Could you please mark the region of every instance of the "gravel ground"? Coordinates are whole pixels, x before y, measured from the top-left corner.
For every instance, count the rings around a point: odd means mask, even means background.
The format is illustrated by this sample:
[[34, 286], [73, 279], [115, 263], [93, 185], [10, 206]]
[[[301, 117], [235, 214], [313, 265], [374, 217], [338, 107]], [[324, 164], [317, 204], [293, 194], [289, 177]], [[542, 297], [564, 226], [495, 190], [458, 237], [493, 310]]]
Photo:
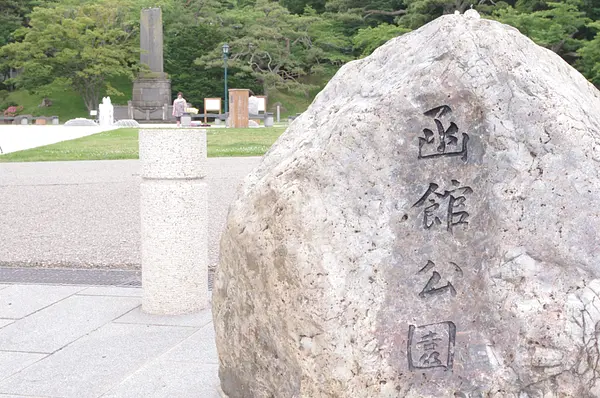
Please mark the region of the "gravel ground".
[[[46, 162], [40, 163], [0, 163], [0, 266], [18, 266], [134, 269], [140, 268], [139, 160], [118, 160], [112, 161]], [[230, 202], [234, 199], [237, 188], [243, 179], [259, 162], [261, 158], [208, 158], [209, 214], [209, 265], [213, 268], [218, 262], [218, 245]]]

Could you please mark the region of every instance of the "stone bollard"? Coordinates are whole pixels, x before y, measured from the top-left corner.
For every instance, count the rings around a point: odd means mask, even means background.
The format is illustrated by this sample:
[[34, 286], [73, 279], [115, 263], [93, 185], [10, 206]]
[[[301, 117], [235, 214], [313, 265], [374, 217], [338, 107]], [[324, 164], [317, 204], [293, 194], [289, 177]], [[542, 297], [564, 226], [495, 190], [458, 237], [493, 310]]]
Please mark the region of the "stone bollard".
[[204, 179], [206, 175], [206, 131], [198, 129], [152, 129], [139, 131], [139, 152], [141, 164], [141, 251], [143, 296], [142, 311], [153, 314], [172, 315], [190, 313], [206, 308], [209, 304], [208, 283], [207, 234], [207, 186]]
[[192, 118], [190, 114], [186, 113], [184, 113], [184, 114], [181, 118], [180, 122], [182, 127], [189, 127], [191, 126]]

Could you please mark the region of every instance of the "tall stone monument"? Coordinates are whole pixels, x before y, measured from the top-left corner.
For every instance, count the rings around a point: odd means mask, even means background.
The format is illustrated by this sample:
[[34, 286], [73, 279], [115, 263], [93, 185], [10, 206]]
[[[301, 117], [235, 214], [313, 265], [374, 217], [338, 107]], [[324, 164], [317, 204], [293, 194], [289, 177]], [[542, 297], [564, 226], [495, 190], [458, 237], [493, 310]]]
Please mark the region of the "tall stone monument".
[[163, 65], [163, 34], [162, 13], [160, 8], [150, 8], [141, 10], [140, 27], [140, 42], [141, 52], [140, 59], [141, 63], [149, 68], [149, 71], [141, 73], [139, 77], [134, 81], [132, 105], [134, 109], [134, 119], [157, 120], [162, 120], [164, 115], [163, 108], [166, 104], [171, 104], [171, 83], [164, 72]]
[[304, 114], [294, 121], [245, 181], [229, 213], [213, 295], [213, 310], [222, 390], [231, 398], [276, 397], [436, 397], [507, 397], [600, 397], [600, 138], [600, 93], [555, 53], [540, 47], [511, 27], [483, 19], [471, 9], [463, 15], [446, 15], [413, 32], [391, 40], [368, 57], [343, 66]]

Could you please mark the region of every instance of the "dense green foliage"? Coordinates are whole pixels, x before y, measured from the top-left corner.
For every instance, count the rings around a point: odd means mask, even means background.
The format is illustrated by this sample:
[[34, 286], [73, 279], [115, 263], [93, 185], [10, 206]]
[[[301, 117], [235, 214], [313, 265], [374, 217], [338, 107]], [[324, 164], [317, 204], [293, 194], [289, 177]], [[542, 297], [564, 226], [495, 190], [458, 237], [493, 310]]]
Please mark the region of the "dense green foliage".
[[29, 27], [20, 28], [13, 35], [20, 40], [3, 46], [0, 50], [0, 56], [5, 57], [11, 67], [24, 70], [16, 81], [17, 85], [30, 90], [54, 91], [58, 87], [70, 87], [81, 96], [88, 109], [96, 109], [102, 90], [112, 88], [107, 85], [109, 78], [124, 75], [133, 78], [136, 68], [139, 47], [135, 43], [137, 29], [130, 10], [117, 0], [103, 0], [87, 3], [54, 3], [47, 6], [34, 8], [30, 16]]
[[[195, 60], [203, 55], [203, 51], [219, 47], [224, 42], [224, 36], [220, 29], [213, 25], [194, 24], [184, 25], [179, 24], [165, 33], [165, 70], [171, 78], [173, 93], [183, 92], [187, 101], [199, 106], [205, 97], [222, 97], [224, 89], [222, 61], [216, 65], [209, 67], [200, 66], [195, 64]], [[234, 68], [229, 68], [229, 87], [244, 87], [256, 92], [262, 92], [261, 87], [252, 77], [242, 73]]]
[[138, 60], [138, 21], [141, 8], [155, 6], [162, 7], [165, 38], [165, 69], [172, 81], [173, 92], [182, 91], [188, 100], [201, 108], [203, 97], [223, 97], [223, 61], [221, 46], [226, 42], [230, 45], [229, 66], [229, 86], [250, 88], [254, 94], [301, 97], [305, 103], [339, 67], [350, 60], [366, 56], [387, 40], [415, 29], [444, 14], [475, 8], [484, 17], [512, 25], [537, 43], [555, 52], [586, 76], [593, 83], [600, 87], [600, 0], [257, 0], [0, 0], [0, 75], [10, 67], [23, 70], [19, 77], [0, 82], [0, 90], [26, 89], [41, 95], [59, 90], [72, 90], [80, 94], [88, 109], [93, 109], [102, 95], [109, 94], [126, 98], [127, 93], [117, 91], [115, 82], [133, 78], [141, 67]]

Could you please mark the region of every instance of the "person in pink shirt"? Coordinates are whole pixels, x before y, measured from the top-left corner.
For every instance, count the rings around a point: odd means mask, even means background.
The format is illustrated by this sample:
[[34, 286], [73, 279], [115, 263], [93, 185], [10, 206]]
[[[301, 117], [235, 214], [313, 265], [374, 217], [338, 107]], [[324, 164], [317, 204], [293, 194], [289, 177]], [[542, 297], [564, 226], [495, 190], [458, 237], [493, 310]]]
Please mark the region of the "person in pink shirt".
[[180, 127], [181, 118], [185, 112], [187, 106], [187, 102], [183, 97], [181, 92], [179, 92], [177, 98], [174, 100], [173, 105], [173, 111], [172, 113], [175, 117], [177, 121], [177, 127]]

